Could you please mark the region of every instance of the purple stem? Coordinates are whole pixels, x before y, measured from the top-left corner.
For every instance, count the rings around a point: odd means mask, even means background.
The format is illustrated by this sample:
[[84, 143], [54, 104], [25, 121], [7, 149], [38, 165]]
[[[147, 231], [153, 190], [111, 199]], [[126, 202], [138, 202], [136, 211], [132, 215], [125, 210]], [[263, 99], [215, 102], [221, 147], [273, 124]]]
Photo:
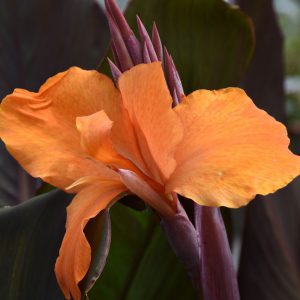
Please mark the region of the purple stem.
[[222, 299], [227, 300], [240, 300], [236, 274], [233, 265], [232, 257], [222, 216], [218, 208], [214, 208], [202, 206], [196, 204], [194, 205], [195, 213], [195, 224], [201, 250], [201, 279], [203, 296], [205, 300], [218, 300]]
[[170, 218], [161, 218], [161, 224], [162, 228], [166, 235], [166, 236], [176, 255], [181, 262], [188, 273], [192, 281], [194, 287], [200, 296], [201, 294], [201, 278], [200, 259], [201, 253], [200, 248], [198, 242], [197, 233], [194, 226], [190, 221], [179, 201], [178, 202], [178, 213], [174, 217]]

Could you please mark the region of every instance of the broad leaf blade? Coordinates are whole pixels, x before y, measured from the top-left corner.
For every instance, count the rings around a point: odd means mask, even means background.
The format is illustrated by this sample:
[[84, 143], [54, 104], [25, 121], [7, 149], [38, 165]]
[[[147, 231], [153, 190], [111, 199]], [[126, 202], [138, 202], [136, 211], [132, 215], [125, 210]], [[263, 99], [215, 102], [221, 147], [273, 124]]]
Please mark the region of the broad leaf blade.
[[272, 195], [261, 197], [251, 203], [246, 211], [245, 227], [241, 257], [239, 276], [239, 282], [241, 294], [241, 299], [250, 300], [258, 299], [271, 300], [300, 300], [299, 247], [299, 215], [300, 207], [299, 200], [300, 198], [299, 179], [285, 188]]
[[4, 145], [0, 139], [0, 207], [6, 205], [15, 205], [21, 203], [34, 195], [37, 187], [38, 187], [39, 181], [33, 178], [26, 173], [15, 161], [7, 152]]
[[49, 77], [74, 65], [87, 69], [96, 68], [99, 62], [107, 52], [109, 40], [109, 33], [106, 19], [102, 10], [93, 0], [69, 0], [63, 1], [39, 0], [30, 0], [25, 2], [0, 0], [1, 8], [0, 14], [1, 28], [0, 35], [2, 46], [0, 50], [0, 84], [1, 98], [12, 91], [15, 87], [24, 88], [35, 91]]
[[[64, 1], [38, 0], [20, 1], [0, 0], [0, 38], [1, 42], [0, 53], [0, 100], [6, 95], [12, 92], [15, 87], [36, 91], [47, 78], [74, 65], [89, 69], [97, 66], [107, 52], [109, 41], [109, 33], [106, 19], [102, 10], [93, 0], [68, 0]], [[8, 154], [1, 143], [0, 148], [0, 204], [17, 204], [33, 196], [36, 189], [36, 181], [26, 174], [18, 164]]]
[[[241, 298], [247, 300], [261, 299], [268, 300], [281, 300], [285, 299], [300, 300], [300, 278], [299, 241], [299, 216], [300, 210], [299, 201], [300, 197], [299, 178], [283, 189], [266, 197], [257, 197], [247, 208], [239, 274], [239, 279]], [[284, 71], [283, 63], [282, 35], [277, 23], [272, 0], [260, 0], [252, 1], [240, 0], [239, 3], [244, 11], [252, 17], [254, 21], [257, 40], [253, 61], [243, 81], [243, 86], [259, 107], [264, 109], [280, 121], [286, 121], [283, 82]]]
[[283, 87], [284, 77], [283, 46], [283, 38], [276, 17], [273, 7], [273, 0], [256, 0], [252, 1], [242, 0], [237, 1], [241, 7], [253, 20], [255, 28], [256, 42], [255, 49], [252, 61], [243, 78], [241, 85], [257, 105], [282, 122], [286, 122], [284, 86]]
[[0, 299], [9, 300], [46, 299], [44, 300], [64, 299], [57, 284], [54, 272], [54, 266], [65, 230], [66, 208], [72, 197], [60, 191], [54, 191], [37, 197], [36, 197], [20, 205], [11, 208], [7, 207], [0, 210], [0, 231], [1, 243], [0, 254], [1, 258], [0, 267], [1, 271], [0, 276]]
[[159, 222], [150, 211], [138, 212], [120, 204], [116, 204], [111, 210], [112, 230], [112, 244], [107, 264], [100, 278], [90, 293], [90, 299], [111, 299], [138, 300], [142, 299], [146, 300], [161, 299], [197, 299], [190, 281], [182, 267], [178, 262], [161, 231]]

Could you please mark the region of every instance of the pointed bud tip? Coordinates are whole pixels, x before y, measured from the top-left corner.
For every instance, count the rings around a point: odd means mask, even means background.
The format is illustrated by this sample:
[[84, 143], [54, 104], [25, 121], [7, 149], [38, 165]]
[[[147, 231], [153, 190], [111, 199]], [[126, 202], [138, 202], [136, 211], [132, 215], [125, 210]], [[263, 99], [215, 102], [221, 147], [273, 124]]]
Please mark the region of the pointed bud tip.
[[122, 73], [116, 65], [108, 58], [107, 58], [110, 68], [111, 72], [115, 82], [116, 84], [118, 81], [118, 80]]

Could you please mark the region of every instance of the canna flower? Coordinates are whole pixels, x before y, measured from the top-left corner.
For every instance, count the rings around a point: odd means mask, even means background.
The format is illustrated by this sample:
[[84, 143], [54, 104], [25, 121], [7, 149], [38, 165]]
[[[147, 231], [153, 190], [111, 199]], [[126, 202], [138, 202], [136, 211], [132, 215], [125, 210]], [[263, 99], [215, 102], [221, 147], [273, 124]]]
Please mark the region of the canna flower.
[[300, 173], [300, 158], [288, 151], [289, 140], [284, 126], [256, 107], [242, 89], [229, 88], [216, 91], [198, 90], [183, 98], [180, 104], [172, 109], [172, 98], [168, 89], [160, 62], [148, 64], [139, 64], [120, 76], [117, 89], [109, 78], [95, 71], [87, 71], [74, 67], [49, 79], [36, 94], [19, 88], [4, 99], [0, 107], [0, 136], [9, 151], [32, 176], [38, 177], [59, 188], [76, 195], [67, 209], [66, 231], [55, 267], [57, 279], [66, 298], [80, 300], [81, 294], [78, 285], [88, 271], [91, 259], [91, 250], [83, 231], [88, 221], [104, 209], [110, 206], [125, 193], [135, 193], [161, 215], [167, 218], [176, 214], [178, 210], [176, 197], [171, 195], [177, 193], [202, 205], [236, 207], [244, 206], [257, 194], [266, 195], [284, 186]]

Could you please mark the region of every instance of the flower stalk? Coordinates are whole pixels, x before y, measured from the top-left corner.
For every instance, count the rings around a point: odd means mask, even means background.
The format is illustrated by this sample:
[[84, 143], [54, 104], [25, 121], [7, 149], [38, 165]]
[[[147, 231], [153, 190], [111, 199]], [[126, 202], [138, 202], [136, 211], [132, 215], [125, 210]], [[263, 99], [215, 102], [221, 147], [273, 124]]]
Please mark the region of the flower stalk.
[[181, 98], [184, 94], [183, 87], [179, 75], [172, 58], [165, 47], [163, 48], [158, 30], [154, 21], [152, 31], [152, 40], [150, 37], [144, 25], [139, 17], [137, 15], [137, 23], [139, 32], [140, 42], [129, 26], [126, 20], [114, 0], [105, 0], [106, 13], [111, 33], [111, 47], [114, 59], [114, 63], [109, 59], [109, 64], [113, 77], [116, 83], [121, 74], [135, 65], [142, 63], [149, 63], [157, 61], [162, 61], [167, 83], [174, 101], [174, 106], [179, 103]]
[[[213, 91], [201, 89], [185, 96], [177, 70], [171, 56], [161, 43], [157, 28], [153, 25], [151, 38], [139, 19], [139, 40], [133, 33], [113, 0], [105, 0], [112, 36], [111, 46], [115, 59], [109, 62], [115, 82], [100, 72], [73, 67], [52, 77], [41, 86], [38, 92], [16, 89], [4, 98], [0, 106], [0, 137], [9, 151], [29, 174], [67, 192], [76, 194], [67, 208], [66, 229], [55, 265], [55, 272], [58, 283], [66, 299], [80, 300], [85, 291], [81, 289], [80, 282], [88, 273], [92, 263], [91, 246], [84, 230], [90, 220], [115, 203], [116, 199], [125, 193], [131, 193], [138, 196], [160, 216], [162, 227], [171, 245], [190, 276], [198, 293], [204, 296], [204, 300], [239, 300], [239, 293], [230, 250], [223, 221], [219, 209], [207, 206], [236, 208], [248, 204], [256, 194], [266, 195], [283, 187], [300, 173], [300, 157], [290, 151], [286, 127], [257, 107], [244, 91], [238, 88], [227, 88]], [[176, 195], [182, 195], [182, 204], [187, 198], [194, 201], [194, 218], [189, 219]]]
[[[199, 296], [203, 297], [207, 300], [220, 300], [220, 291], [222, 291], [222, 299], [227, 300], [240, 300], [239, 295], [238, 286], [224, 224], [219, 208], [204, 207], [194, 203], [195, 225], [190, 220], [175, 193], [174, 193], [177, 205], [177, 214], [167, 217], [161, 216], [161, 226], [170, 244], [178, 258], [184, 266], [192, 281], [193, 285]], [[132, 64], [147, 63], [158, 61], [162, 62], [167, 84], [173, 99], [173, 107], [179, 104], [184, 94], [182, 83], [180, 77], [173, 60], [166, 47], [163, 47], [159, 33], [156, 24], [153, 22], [152, 35], [152, 41], [147, 31], [140, 18], [137, 15], [137, 22], [140, 39], [139, 41], [129, 26], [122, 13], [119, 9], [114, 0], [105, 0], [108, 20], [111, 31], [111, 42], [113, 55], [115, 59], [115, 63], [108, 59], [112, 74], [116, 84], [121, 74], [132, 67]], [[210, 253], [214, 253], [216, 257], [212, 258]]]

